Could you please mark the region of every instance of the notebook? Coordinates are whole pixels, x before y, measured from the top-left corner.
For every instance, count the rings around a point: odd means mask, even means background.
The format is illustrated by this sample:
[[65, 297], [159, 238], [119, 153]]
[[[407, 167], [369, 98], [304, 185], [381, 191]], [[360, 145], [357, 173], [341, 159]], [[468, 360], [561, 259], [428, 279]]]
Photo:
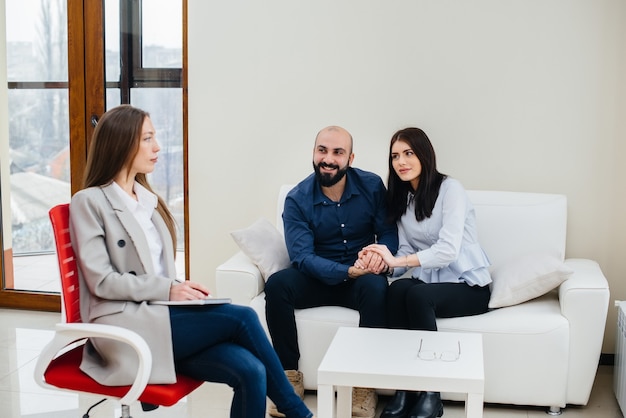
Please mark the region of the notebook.
[[231, 303], [231, 298], [219, 298], [209, 297], [204, 299], [189, 300], [179, 301], [150, 301], [149, 304], [160, 305], [171, 305], [177, 306], [204, 305], [227, 304]]

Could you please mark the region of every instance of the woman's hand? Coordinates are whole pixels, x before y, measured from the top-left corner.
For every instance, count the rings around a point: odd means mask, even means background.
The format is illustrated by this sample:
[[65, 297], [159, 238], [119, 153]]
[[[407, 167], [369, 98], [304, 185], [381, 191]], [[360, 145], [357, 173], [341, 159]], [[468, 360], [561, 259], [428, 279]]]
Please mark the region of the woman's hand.
[[185, 282], [173, 284], [170, 288], [169, 300], [174, 301], [194, 300], [201, 299], [206, 299], [210, 293], [209, 289], [202, 285], [201, 284], [189, 281], [183, 281]]
[[362, 249], [359, 255], [359, 260], [361, 260], [361, 253], [363, 253], [363, 258], [365, 258], [369, 255], [373, 256], [375, 255], [379, 257], [385, 265], [389, 266], [389, 268], [398, 267], [397, 259], [391, 253], [385, 245], [379, 244], [371, 244]]
[[364, 249], [359, 252], [358, 257], [354, 264], [355, 268], [363, 270], [367, 273], [379, 274], [384, 271], [388, 270], [388, 267], [381, 256], [377, 253], [372, 251], [368, 251]]

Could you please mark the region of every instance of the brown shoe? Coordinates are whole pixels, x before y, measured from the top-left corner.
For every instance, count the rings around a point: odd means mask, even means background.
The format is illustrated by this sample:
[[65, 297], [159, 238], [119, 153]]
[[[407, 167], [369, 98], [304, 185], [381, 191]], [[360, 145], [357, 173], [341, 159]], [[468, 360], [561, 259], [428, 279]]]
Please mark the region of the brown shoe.
[[365, 418], [374, 418], [375, 415], [378, 397], [374, 389], [366, 388], [358, 388], [354, 387], [352, 393], [352, 417]]
[[[304, 396], [303, 375], [302, 372], [295, 370], [286, 370], [285, 373], [295, 392], [302, 400]], [[269, 403], [269, 415], [273, 417], [284, 418], [285, 414], [281, 413], [277, 408], [274, 402], [270, 400]]]

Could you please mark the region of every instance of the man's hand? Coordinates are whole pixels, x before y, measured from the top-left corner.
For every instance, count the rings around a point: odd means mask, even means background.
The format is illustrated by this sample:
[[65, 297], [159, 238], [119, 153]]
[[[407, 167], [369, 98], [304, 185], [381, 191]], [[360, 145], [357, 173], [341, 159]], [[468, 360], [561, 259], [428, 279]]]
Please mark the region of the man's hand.
[[383, 260], [383, 263], [390, 267], [390, 268], [400, 266], [397, 259], [391, 253], [385, 245], [377, 244], [371, 244], [361, 250], [359, 254], [363, 253], [365, 258], [368, 254], [373, 256], [375, 254]]
[[375, 252], [363, 250], [359, 252], [359, 257], [353, 266], [355, 271], [351, 274], [349, 269], [349, 277], [354, 278], [368, 273], [379, 274], [388, 271], [388, 267], [381, 256]]
[[384, 258], [378, 253], [373, 251], [369, 251], [367, 247], [359, 252], [359, 257], [355, 263], [355, 267], [368, 270], [373, 273], [378, 274], [388, 271], [389, 267]]
[[355, 279], [366, 274], [369, 274], [373, 272], [368, 271], [370, 270], [359, 268], [354, 266], [350, 266], [348, 271], [348, 275], [351, 279]]

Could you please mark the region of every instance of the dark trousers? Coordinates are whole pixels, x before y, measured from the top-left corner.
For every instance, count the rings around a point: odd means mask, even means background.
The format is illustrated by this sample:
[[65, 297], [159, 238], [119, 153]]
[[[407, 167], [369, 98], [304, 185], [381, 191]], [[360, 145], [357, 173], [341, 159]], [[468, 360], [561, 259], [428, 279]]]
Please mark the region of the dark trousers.
[[387, 326], [385, 311], [385, 302], [387, 286], [387, 280], [385, 276], [372, 274], [364, 275], [355, 279], [351, 279], [338, 285], [327, 285], [316, 279], [308, 276], [293, 268], [289, 268], [271, 275], [265, 286], [266, 300], [266, 318], [274, 347], [285, 370], [297, 370], [300, 354], [297, 339], [297, 333], [294, 310], [322, 306], [341, 306], [357, 310], [360, 315], [360, 327], [383, 327]]
[[444, 318], [475, 315], [487, 312], [490, 295], [489, 286], [470, 286], [464, 283], [436, 283], [428, 284], [414, 278], [395, 280], [389, 287], [387, 294], [387, 312], [390, 328], [437, 331], [436, 317]]

